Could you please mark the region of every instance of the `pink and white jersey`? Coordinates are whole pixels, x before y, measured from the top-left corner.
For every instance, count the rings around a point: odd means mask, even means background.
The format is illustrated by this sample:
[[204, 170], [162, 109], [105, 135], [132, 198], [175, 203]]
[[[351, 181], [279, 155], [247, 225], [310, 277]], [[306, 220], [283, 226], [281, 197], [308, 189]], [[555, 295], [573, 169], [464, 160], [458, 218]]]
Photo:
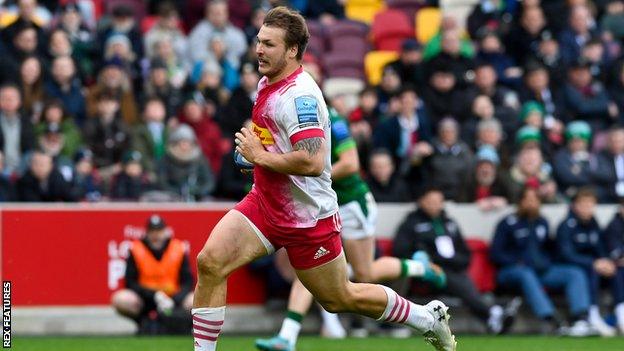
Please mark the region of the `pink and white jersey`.
[[[311, 76], [300, 67], [288, 77], [278, 82], [268, 85], [266, 76], [261, 79], [258, 86], [258, 95], [252, 113], [253, 131], [261, 140], [267, 152], [286, 153], [293, 151], [293, 145], [304, 138], [321, 137], [325, 139], [324, 147], [329, 150], [331, 138], [328, 111], [320, 89]], [[265, 213], [271, 223], [278, 226], [294, 228], [308, 228], [316, 225], [317, 220], [329, 217], [336, 213], [338, 209], [336, 193], [331, 189], [331, 169], [330, 152], [327, 153], [324, 169], [320, 177], [293, 176], [274, 172], [258, 166], [254, 167], [254, 185], [252, 190], [259, 198], [261, 208]]]

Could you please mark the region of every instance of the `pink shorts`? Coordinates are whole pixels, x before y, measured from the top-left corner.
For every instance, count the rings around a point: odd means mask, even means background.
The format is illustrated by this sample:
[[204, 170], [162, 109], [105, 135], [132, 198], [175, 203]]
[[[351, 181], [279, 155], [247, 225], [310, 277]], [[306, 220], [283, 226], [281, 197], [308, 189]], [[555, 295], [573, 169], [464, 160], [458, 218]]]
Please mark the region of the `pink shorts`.
[[256, 195], [252, 192], [236, 205], [234, 209], [240, 212], [256, 227], [258, 235], [269, 251], [284, 247], [288, 254], [289, 259], [293, 267], [298, 270], [305, 270], [320, 266], [338, 257], [342, 251], [342, 245], [340, 237], [340, 221], [338, 213], [326, 218], [318, 220], [315, 227], [305, 228], [294, 228], [277, 226], [270, 223], [262, 211], [256, 199]]

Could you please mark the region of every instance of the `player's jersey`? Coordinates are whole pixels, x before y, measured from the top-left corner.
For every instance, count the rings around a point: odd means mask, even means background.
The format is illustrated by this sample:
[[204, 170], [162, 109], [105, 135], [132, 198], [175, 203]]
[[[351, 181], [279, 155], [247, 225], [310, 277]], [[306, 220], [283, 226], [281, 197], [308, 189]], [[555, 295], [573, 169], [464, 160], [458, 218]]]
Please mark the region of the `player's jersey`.
[[[341, 179], [332, 181], [332, 187], [337, 195], [339, 206], [354, 201], [360, 203], [363, 208], [364, 213], [367, 214], [366, 203], [366, 195], [369, 191], [368, 185], [364, 182], [359, 173], [356, 173]], [[356, 147], [355, 141], [352, 139], [347, 121], [336, 113], [335, 109], [330, 109], [331, 133], [331, 160], [332, 164], [336, 162], [340, 154], [346, 150]]]
[[[253, 132], [258, 135], [267, 151], [277, 153], [287, 153], [293, 151], [293, 145], [305, 138], [321, 137], [325, 139], [325, 147], [330, 147], [330, 125], [328, 111], [320, 89], [311, 76], [300, 67], [293, 74], [278, 82], [268, 85], [266, 76], [261, 79], [258, 86], [258, 95], [252, 111]], [[254, 186], [252, 190], [258, 196], [261, 208], [274, 225], [285, 227], [306, 228], [315, 226], [318, 220], [334, 215], [338, 209], [336, 193], [331, 188], [331, 168], [330, 157], [328, 152], [323, 173], [318, 177], [310, 177], [287, 175], [271, 171], [258, 166], [254, 167]]]

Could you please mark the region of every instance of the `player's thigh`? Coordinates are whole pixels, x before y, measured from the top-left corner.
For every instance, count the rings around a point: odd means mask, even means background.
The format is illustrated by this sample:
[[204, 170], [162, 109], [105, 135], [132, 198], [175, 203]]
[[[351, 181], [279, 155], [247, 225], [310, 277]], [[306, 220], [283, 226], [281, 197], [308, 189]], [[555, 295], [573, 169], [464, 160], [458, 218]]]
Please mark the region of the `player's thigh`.
[[349, 283], [348, 279], [346, 262], [344, 254], [341, 254], [333, 260], [321, 266], [304, 270], [296, 270], [297, 277], [314, 297], [320, 303], [324, 306], [328, 304], [333, 304], [345, 300], [348, 295], [347, 287]]
[[261, 233], [247, 220], [243, 214], [235, 210], [231, 210], [219, 221], [212, 231], [198, 257], [199, 269], [203, 265], [210, 269], [219, 269], [221, 273], [228, 274], [237, 268], [258, 258], [268, 254], [269, 250], [264, 242], [260, 238]]
[[343, 240], [343, 245], [347, 260], [353, 269], [356, 281], [363, 282], [370, 282], [372, 278], [371, 276], [372, 272], [372, 266], [374, 258], [374, 237], [367, 237], [362, 239], [353, 239]]

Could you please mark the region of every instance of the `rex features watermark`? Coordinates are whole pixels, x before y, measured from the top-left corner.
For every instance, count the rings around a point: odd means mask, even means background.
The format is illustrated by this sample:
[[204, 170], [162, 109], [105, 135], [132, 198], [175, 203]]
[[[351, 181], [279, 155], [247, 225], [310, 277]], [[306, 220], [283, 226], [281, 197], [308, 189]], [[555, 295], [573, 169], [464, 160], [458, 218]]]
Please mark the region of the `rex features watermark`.
[[3, 316], [2, 331], [3, 348], [11, 348], [11, 281], [3, 281], [2, 308], [3, 311], [2, 316]]

